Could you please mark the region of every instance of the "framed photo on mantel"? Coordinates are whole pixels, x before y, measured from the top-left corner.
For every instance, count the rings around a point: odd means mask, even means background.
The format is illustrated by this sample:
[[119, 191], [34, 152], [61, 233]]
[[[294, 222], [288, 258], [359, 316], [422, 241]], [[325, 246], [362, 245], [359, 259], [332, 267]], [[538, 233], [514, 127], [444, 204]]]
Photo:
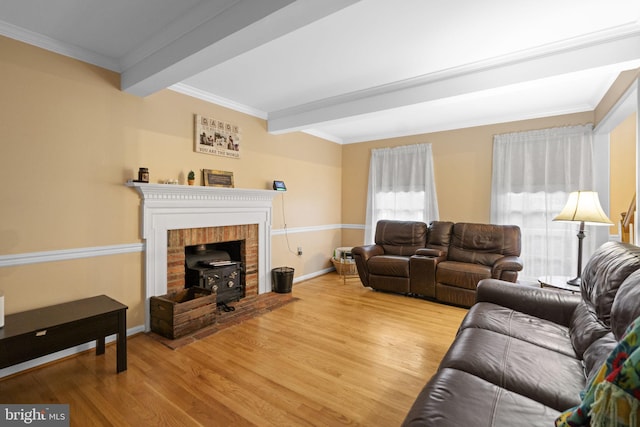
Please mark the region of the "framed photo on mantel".
[[219, 187], [234, 188], [234, 183], [233, 172], [220, 171], [216, 170], [207, 169], [203, 169], [203, 178], [204, 186], [215, 187]]
[[241, 132], [239, 126], [213, 118], [199, 115], [195, 115], [195, 126], [194, 149], [195, 152], [233, 158], [240, 158], [240, 150]]

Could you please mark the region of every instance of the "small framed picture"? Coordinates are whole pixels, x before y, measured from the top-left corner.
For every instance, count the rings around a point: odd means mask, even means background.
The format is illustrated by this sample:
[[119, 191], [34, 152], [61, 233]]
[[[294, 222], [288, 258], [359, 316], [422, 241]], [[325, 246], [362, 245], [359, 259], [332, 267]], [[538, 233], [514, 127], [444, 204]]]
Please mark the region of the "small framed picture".
[[203, 169], [203, 181], [205, 186], [214, 187], [219, 187], [234, 188], [234, 183], [233, 172], [222, 171], [207, 169]]

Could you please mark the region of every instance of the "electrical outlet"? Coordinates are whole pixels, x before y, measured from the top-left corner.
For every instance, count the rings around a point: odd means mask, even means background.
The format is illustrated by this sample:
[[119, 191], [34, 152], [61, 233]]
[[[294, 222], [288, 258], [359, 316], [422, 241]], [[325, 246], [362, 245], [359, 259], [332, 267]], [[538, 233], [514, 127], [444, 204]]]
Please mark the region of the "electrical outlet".
[[300, 256], [302, 255], [303, 251], [302, 252], [302, 248], [300, 245], [297, 249], [297, 255]]

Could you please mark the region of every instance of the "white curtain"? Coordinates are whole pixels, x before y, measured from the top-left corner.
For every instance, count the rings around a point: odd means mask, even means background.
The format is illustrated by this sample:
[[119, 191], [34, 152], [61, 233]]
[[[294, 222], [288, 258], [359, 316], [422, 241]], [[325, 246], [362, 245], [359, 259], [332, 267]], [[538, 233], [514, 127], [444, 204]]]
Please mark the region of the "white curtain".
[[407, 220], [423, 221], [427, 223], [439, 218], [433, 167], [431, 144], [420, 144], [391, 148], [373, 149], [371, 155], [368, 190], [365, 232], [365, 243], [370, 244], [374, 242], [375, 227], [377, 222], [382, 219]]
[[[498, 135], [494, 135], [491, 211], [491, 222], [498, 224], [515, 224], [522, 228], [522, 256], [524, 268], [520, 275], [520, 279], [535, 280], [538, 276], [549, 275], [576, 276], [577, 270], [578, 240], [576, 236], [580, 224], [551, 221], [566, 204], [570, 192], [580, 190], [594, 190], [592, 125], [546, 129]], [[585, 233], [583, 259], [587, 260], [595, 247], [595, 238], [589, 238], [593, 227], [587, 226]]]

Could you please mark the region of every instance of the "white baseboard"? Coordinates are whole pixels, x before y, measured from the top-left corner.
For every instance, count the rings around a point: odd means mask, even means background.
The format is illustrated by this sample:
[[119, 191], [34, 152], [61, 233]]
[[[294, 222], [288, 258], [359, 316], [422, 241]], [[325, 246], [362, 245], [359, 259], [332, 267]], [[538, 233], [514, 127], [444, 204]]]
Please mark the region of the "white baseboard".
[[312, 273], [294, 278], [293, 282], [294, 284], [300, 282], [314, 278], [325, 274], [335, 270], [335, 268], [331, 267], [329, 268], [323, 269]]

